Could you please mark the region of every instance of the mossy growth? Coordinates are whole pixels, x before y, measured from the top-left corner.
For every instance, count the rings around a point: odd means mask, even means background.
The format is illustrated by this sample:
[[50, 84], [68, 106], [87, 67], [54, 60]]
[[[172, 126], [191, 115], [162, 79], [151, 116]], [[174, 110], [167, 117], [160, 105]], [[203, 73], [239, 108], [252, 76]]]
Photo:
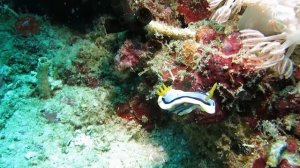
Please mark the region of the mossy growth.
[[220, 24], [213, 20], [204, 20], [194, 23], [190, 24], [189, 27], [189, 28], [196, 29], [200, 27], [207, 26], [211, 27], [212, 28], [217, 32], [220, 33], [224, 33], [225, 29], [225, 26], [222, 24]]

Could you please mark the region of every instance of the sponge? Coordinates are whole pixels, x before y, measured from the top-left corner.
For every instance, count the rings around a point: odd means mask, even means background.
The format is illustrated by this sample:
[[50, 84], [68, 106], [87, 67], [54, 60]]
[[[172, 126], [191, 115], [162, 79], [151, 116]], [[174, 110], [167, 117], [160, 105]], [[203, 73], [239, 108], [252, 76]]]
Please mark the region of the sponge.
[[37, 87], [39, 94], [40, 98], [46, 99], [51, 97], [51, 92], [50, 83], [48, 77], [48, 73], [50, 64], [51, 64], [49, 60], [45, 57], [41, 57], [38, 62], [37, 69]]

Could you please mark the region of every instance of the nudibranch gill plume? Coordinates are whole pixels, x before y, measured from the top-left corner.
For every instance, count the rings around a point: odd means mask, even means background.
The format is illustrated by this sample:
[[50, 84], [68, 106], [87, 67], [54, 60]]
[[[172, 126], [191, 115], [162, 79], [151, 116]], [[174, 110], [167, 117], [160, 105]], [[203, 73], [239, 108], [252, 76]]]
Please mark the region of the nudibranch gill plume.
[[158, 105], [159, 105], [161, 109], [166, 110], [181, 116], [187, 114], [191, 112], [195, 109], [198, 108], [202, 111], [206, 112], [210, 114], [214, 114], [215, 112], [215, 102], [212, 98], [214, 92], [217, 86], [217, 83], [215, 83], [209, 92], [205, 93], [201, 92], [185, 92], [181, 90], [176, 90], [169, 86], [168, 87], [163, 84], [158, 90], [157, 93], [159, 95], [158, 100]]

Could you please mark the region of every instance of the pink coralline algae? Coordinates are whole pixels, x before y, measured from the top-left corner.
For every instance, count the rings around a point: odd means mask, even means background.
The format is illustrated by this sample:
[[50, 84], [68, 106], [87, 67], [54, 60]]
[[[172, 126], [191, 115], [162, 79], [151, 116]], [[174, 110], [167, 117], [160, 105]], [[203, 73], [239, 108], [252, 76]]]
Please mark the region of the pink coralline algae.
[[150, 10], [153, 15], [153, 16], [156, 20], [163, 21], [165, 23], [172, 24], [176, 22], [177, 21], [173, 12], [171, 8], [165, 5], [159, 4], [158, 2], [154, 1], [150, 1], [146, 3], [145, 4], [144, 6]]
[[253, 164], [252, 167], [253, 168], [265, 168], [266, 166], [266, 158], [265, 157], [261, 157], [257, 159], [256, 159]]
[[300, 67], [297, 67], [294, 72], [294, 75], [295, 79], [299, 80], [300, 82]]
[[141, 61], [143, 56], [145, 56], [146, 52], [146, 50], [144, 47], [144, 45], [132, 40], [126, 40], [121, 48], [119, 49], [118, 54], [115, 58], [116, 65], [118, 70], [124, 70], [129, 68], [133, 68], [137, 66]]
[[[180, 71], [185, 70], [188, 68], [184, 65], [181, 65], [177, 66], [175, 68], [171, 69], [172, 74], [175, 76], [177, 76], [179, 72]], [[171, 74], [167, 71], [163, 71], [161, 74], [164, 81], [165, 79], [165, 81], [170, 79], [171, 78]]]
[[288, 139], [287, 142], [287, 151], [293, 153], [295, 153], [298, 149], [298, 145], [296, 140], [294, 139]]
[[284, 159], [280, 162], [279, 167], [280, 168], [299, 168], [299, 166], [295, 166], [297, 167], [291, 165], [288, 161], [287, 159]]
[[236, 32], [232, 34], [227, 37], [224, 38], [223, 43], [224, 43], [223, 46], [222, 51], [225, 55], [229, 55], [237, 53], [240, 49], [241, 49], [242, 45], [241, 41], [238, 39], [239, 33]]
[[263, 87], [271, 87], [274, 90], [268, 90], [265, 88], [263, 88], [267, 91], [263, 94], [262, 92], [258, 91], [256, 93], [256, 99], [252, 101], [249, 101], [252, 103], [248, 104], [248, 110], [252, 112], [253, 113], [248, 114], [241, 119], [251, 128], [256, 130], [257, 125], [260, 120], [265, 120], [274, 119], [278, 117], [282, 118], [283, 117], [291, 113], [298, 113], [300, 108], [300, 96], [294, 95], [282, 96], [278, 95], [278, 90], [273, 86], [274, 84], [270, 82], [270, 83], [263, 81], [261, 82], [267, 85]]
[[255, 90], [263, 75], [263, 72], [257, 74], [250, 69], [245, 68], [242, 64], [232, 62], [232, 58], [224, 58], [217, 55], [213, 55], [206, 59], [207, 64], [200, 69], [193, 73], [193, 80], [190, 87], [194, 90], [201, 90], [208, 91], [211, 86], [215, 83], [218, 83], [219, 87], [218, 92], [216, 92], [215, 97], [217, 105], [216, 110], [215, 116], [200, 113], [195, 119], [200, 122], [206, 122], [210, 121], [215, 122], [225, 117], [227, 112], [230, 112], [239, 109], [237, 99], [240, 99], [240, 101], [251, 99], [253, 92], [252, 90]]
[[196, 22], [210, 17], [211, 13], [208, 9], [208, 5], [207, 1], [203, 1], [195, 2], [188, 0], [179, 0], [178, 2], [179, 4], [177, 8], [177, 10], [179, 14], [184, 16], [184, 21], [187, 25], [188, 24], [192, 22]]
[[83, 78], [83, 81], [85, 85], [91, 88], [95, 88], [99, 86], [100, 86], [100, 82], [99, 77], [91, 75], [92, 74], [89, 74]]
[[144, 129], [148, 130], [152, 130], [155, 126], [155, 123], [159, 121], [160, 119], [160, 113], [158, 109], [158, 106], [155, 105], [145, 101], [143, 97], [137, 96], [136, 96], [132, 98], [132, 99], [125, 103], [118, 105], [116, 109], [117, 113], [118, 116], [122, 118], [130, 121], [132, 120], [142, 125]]
[[81, 84], [82, 84], [88, 87], [93, 88], [99, 87], [101, 83], [99, 75], [95, 74], [92, 73], [92, 71], [85, 63], [78, 61], [74, 60], [73, 63], [74, 66], [76, 71], [74, 72], [73, 72], [69, 70], [63, 71], [63, 75], [66, 80], [65, 82], [70, 85]]
[[194, 89], [206, 89], [211, 86], [215, 83], [217, 82], [218, 83], [231, 92], [236, 90], [244, 84], [252, 73], [253, 72], [249, 69], [245, 68], [242, 64], [234, 63], [231, 58], [224, 58], [218, 55], [212, 55], [202, 61], [204, 61], [208, 63], [202, 67], [201, 68], [201, 69], [194, 72], [194, 80], [195, 78], [193, 85]]
[[196, 33], [195, 37], [197, 42], [201, 42], [205, 44], [207, 44], [211, 42], [213, 40], [218, 36], [217, 32], [212, 28], [207, 26], [203, 27], [202, 27], [197, 30]]
[[40, 30], [40, 26], [36, 19], [34, 17], [30, 16], [24, 16], [26, 17], [22, 17], [17, 20], [15, 24], [15, 28], [17, 31], [19, 33], [24, 36], [27, 36], [37, 34]]
[[290, 95], [286, 97], [280, 97], [276, 100], [274, 104], [275, 108], [276, 111], [282, 116], [288, 114], [292, 112], [299, 112], [300, 108], [300, 96], [298, 95]]

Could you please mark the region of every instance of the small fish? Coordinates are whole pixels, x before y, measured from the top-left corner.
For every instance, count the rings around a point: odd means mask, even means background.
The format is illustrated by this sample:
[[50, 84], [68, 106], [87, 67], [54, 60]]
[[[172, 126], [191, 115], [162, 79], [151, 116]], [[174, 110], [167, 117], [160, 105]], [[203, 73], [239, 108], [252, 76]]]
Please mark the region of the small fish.
[[205, 93], [201, 92], [186, 92], [179, 90], [172, 89], [172, 88], [173, 87], [169, 86], [168, 87], [163, 84], [158, 90], [157, 93], [159, 95], [158, 100], [158, 104], [160, 108], [171, 112], [181, 116], [189, 113], [193, 111], [194, 109], [199, 108], [199, 109], [208, 113], [211, 114], [215, 113], [215, 103], [212, 97], [216, 88], [217, 88], [217, 83], [215, 83], [209, 92]]

